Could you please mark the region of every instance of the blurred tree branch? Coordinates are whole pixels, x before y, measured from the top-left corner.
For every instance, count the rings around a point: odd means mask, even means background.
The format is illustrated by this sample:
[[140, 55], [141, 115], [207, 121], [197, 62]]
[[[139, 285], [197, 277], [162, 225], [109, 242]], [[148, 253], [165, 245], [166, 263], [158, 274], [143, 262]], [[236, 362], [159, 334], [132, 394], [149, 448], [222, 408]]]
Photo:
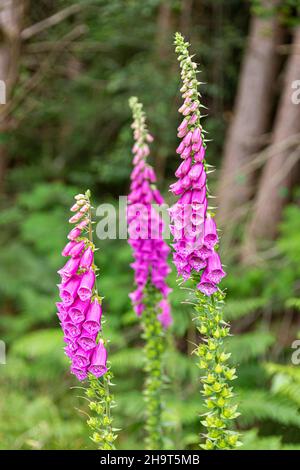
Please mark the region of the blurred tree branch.
[[84, 7], [84, 5], [80, 3], [77, 3], [70, 6], [39, 22], [24, 29], [21, 33], [21, 40], [27, 40], [49, 28], [53, 27], [66, 19], [70, 16], [75, 14], [81, 11]]

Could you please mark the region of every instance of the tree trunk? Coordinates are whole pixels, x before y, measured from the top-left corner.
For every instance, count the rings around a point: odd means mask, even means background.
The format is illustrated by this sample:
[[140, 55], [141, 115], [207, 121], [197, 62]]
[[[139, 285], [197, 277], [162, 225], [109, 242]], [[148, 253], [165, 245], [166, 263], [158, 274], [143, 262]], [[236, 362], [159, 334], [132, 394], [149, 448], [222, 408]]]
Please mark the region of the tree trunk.
[[[243, 254], [244, 261], [251, 259], [256, 252], [258, 241], [270, 241], [276, 236], [279, 222], [281, 218], [283, 206], [287, 201], [292, 184], [295, 171], [295, 164], [299, 161], [300, 153], [300, 136], [300, 103], [294, 102], [292, 98], [294, 91], [292, 85], [300, 76], [300, 55], [299, 51], [300, 41], [300, 27], [298, 26], [295, 32], [291, 54], [287, 61], [284, 79], [284, 84], [274, 125], [274, 130], [272, 140], [272, 155], [267, 162], [263, 170], [261, 177], [258, 191], [254, 206], [253, 215], [246, 232]], [[284, 147], [284, 143], [290, 141], [292, 145]]]
[[[25, 1], [21, 0], [5, 0], [0, 3], [0, 79], [4, 82], [6, 92], [5, 100], [7, 104], [11, 97], [11, 91], [17, 79], [19, 59], [20, 43], [20, 36], [24, 11]], [[7, 152], [4, 135], [9, 130], [10, 124], [10, 118], [6, 111], [6, 104], [0, 104], [0, 135], [2, 138], [0, 141], [0, 195], [3, 191], [7, 164]]]
[[[228, 135], [225, 145], [223, 161], [218, 192], [218, 217], [220, 225], [224, 225], [241, 206], [248, 201], [252, 193], [252, 179], [250, 175], [243, 173], [243, 167], [260, 147], [263, 135], [268, 131], [270, 114], [272, 107], [273, 84], [279, 63], [276, 51], [281, 36], [275, 12], [272, 16], [264, 17], [252, 16], [247, 48], [242, 66], [232, 122], [229, 128]], [[277, 6], [278, 0], [263, 0], [263, 6], [267, 9]]]

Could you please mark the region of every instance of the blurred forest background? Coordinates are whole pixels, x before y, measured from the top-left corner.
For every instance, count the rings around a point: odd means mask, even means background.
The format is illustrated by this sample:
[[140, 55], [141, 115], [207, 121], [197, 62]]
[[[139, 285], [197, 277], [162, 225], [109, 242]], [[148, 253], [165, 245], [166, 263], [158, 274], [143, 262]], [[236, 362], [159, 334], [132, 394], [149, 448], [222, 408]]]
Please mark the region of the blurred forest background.
[[[222, 284], [227, 290], [226, 318], [231, 321], [234, 335], [227, 343], [240, 376], [235, 384], [239, 398], [241, 415], [236, 425], [244, 434], [244, 449], [300, 449], [300, 365], [292, 365], [292, 344], [300, 335], [300, 170], [300, 95], [293, 100], [295, 80], [300, 80], [300, 43], [299, 0], [109, 0], [52, 0], [0, 0], [0, 78], [7, 84], [7, 104], [0, 104], [0, 310], [0, 337], [7, 344], [7, 364], [0, 367], [0, 449], [93, 449], [84, 420], [85, 402], [79, 398], [80, 390], [69, 388], [79, 384], [69, 373], [67, 360], [63, 354], [62, 337], [55, 312], [57, 269], [62, 265], [61, 250], [66, 240], [68, 212], [74, 193], [91, 188], [96, 204], [118, 201], [118, 196], [128, 193], [132, 142], [128, 98], [134, 94], [144, 103], [153, 136], [152, 157], [166, 201], [171, 202], [168, 187], [178, 164], [176, 128], [179, 123], [178, 106], [180, 102], [178, 65], [173, 49], [173, 34], [178, 30], [187, 36], [201, 66], [202, 97], [209, 114], [204, 124], [211, 139], [208, 152], [209, 162], [217, 167], [210, 184], [217, 198], [219, 224], [222, 228], [222, 252], [228, 275]], [[131, 252], [126, 240], [97, 241], [99, 247], [97, 263], [101, 266], [101, 293], [105, 294], [106, 328], [111, 340], [111, 358], [116, 384], [116, 424], [122, 427], [118, 447], [138, 449], [142, 447], [143, 402], [141, 391], [143, 381], [140, 326], [131, 309], [128, 294], [132, 289]], [[197, 449], [198, 434], [202, 431], [198, 413], [201, 409], [198, 375], [191, 353], [195, 336], [190, 307], [184, 304], [185, 292], [175, 289], [171, 297], [175, 321], [168, 342], [166, 361], [170, 383], [165, 392], [166, 409], [164, 417], [168, 431], [165, 447], [169, 449]], [[176, 287], [174, 267], [169, 282]]]

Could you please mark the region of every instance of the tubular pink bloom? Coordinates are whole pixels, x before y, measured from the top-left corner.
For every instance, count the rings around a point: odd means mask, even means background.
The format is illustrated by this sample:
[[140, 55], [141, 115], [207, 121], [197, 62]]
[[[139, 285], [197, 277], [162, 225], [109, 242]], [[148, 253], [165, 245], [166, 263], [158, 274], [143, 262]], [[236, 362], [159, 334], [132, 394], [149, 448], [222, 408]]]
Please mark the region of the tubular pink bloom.
[[198, 151], [194, 154], [194, 158], [196, 162], [202, 162], [204, 160], [205, 156], [205, 148], [202, 146], [199, 151]]
[[184, 194], [178, 201], [179, 204], [190, 204], [192, 200], [192, 191], [188, 190], [190, 191], [186, 191]]
[[129, 294], [129, 296], [133, 303], [136, 303], [141, 301], [144, 295], [143, 293], [143, 289], [139, 288], [137, 290]]
[[198, 105], [197, 101], [194, 101], [192, 105], [190, 107], [190, 111], [189, 111], [190, 113], [196, 111], [199, 105]]
[[199, 256], [204, 259], [208, 259], [213, 253], [213, 249], [208, 246], [204, 244], [203, 244], [199, 250], [198, 251]]
[[198, 272], [205, 268], [206, 268], [207, 263], [206, 260], [193, 254], [189, 258], [189, 262], [190, 266]]
[[78, 340], [78, 343], [81, 348], [86, 351], [89, 351], [93, 350], [96, 346], [96, 336], [98, 335], [90, 335], [86, 332], [85, 334], [84, 331]]
[[[197, 187], [203, 189], [201, 188], [205, 187], [206, 183], [207, 175], [206, 177], [206, 173], [204, 170], [200, 175], [196, 182], [196, 185]], [[202, 165], [201, 163], [200, 165]]]
[[177, 129], [179, 132], [186, 129], [188, 125], [188, 120], [186, 119], [185, 118]]
[[202, 141], [200, 128], [195, 128], [192, 134], [192, 141], [193, 143], [197, 143]]
[[56, 306], [58, 311], [59, 312], [67, 314], [67, 310], [63, 303], [64, 302], [56, 302]]
[[154, 189], [153, 192], [153, 198], [155, 203], [160, 205], [164, 203], [164, 200], [158, 189]]
[[191, 184], [191, 180], [189, 176], [190, 175], [186, 175], [179, 181], [181, 181], [181, 185], [185, 190], [189, 188]]
[[70, 316], [71, 320], [74, 324], [77, 324], [83, 322], [85, 318], [85, 313], [88, 307], [88, 302], [84, 302], [78, 298], [77, 298], [68, 311], [68, 315]]
[[68, 239], [70, 240], [74, 240], [80, 236], [81, 232], [80, 228], [76, 227], [72, 229], [68, 235]]
[[218, 253], [214, 252], [213, 252], [211, 256], [208, 258], [206, 274], [206, 278], [210, 281], [215, 284], [217, 284], [220, 282], [222, 278], [226, 276], [226, 274], [222, 268], [221, 262]]
[[80, 268], [85, 269], [89, 269], [91, 266], [93, 262], [94, 256], [93, 250], [91, 248], [89, 246], [83, 254], [80, 261]]
[[79, 267], [79, 265], [80, 259], [78, 259], [70, 258], [66, 263], [58, 272], [58, 274], [60, 274], [63, 280], [66, 280], [72, 277], [77, 271]]
[[[184, 68], [182, 70], [184, 85], [182, 89], [184, 102], [179, 111], [185, 116], [183, 126], [178, 128], [178, 137], [182, 139], [176, 151], [184, 161], [179, 166], [175, 174], [177, 181], [170, 186], [170, 190], [175, 196], [179, 196], [178, 200], [169, 211], [172, 223], [171, 232], [174, 238], [173, 246], [175, 251], [173, 257], [178, 274], [185, 280], [189, 279], [193, 272], [201, 272], [201, 280], [197, 287], [208, 296], [217, 290], [217, 285], [225, 275], [219, 257], [213, 250], [218, 240], [215, 222], [207, 210], [206, 166], [205, 157], [206, 146], [204, 138], [204, 132], [200, 123], [199, 103], [196, 80], [185, 74]], [[159, 284], [159, 273], [153, 272], [153, 282]]]
[[205, 272], [203, 272], [200, 283], [197, 286], [199, 290], [203, 293], [208, 296], [210, 296], [218, 290], [217, 286], [208, 279]]
[[64, 338], [64, 342], [66, 343], [68, 348], [70, 352], [74, 355], [78, 348], [78, 344], [76, 339], [70, 339], [70, 338], [65, 336]]
[[137, 316], [141, 316], [143, 312], [145, 309], [145, 305], [141, 303], [134, 305], [134, 307], [133, 307], [135, 312]]
[[196, 123], [198, 119], [198, 118], [197, 114], [193, 114], [190, 118], [189, 121], [189, 125], [192, 125]]
[[182, 180], [178, 180], [177, 182], [170, 185], [170, 189], [173, 194], [175, 195], [179, 195], [183, 194], [185, 188], [184, 187], [182, 184]]
[[71, 367], [71, 373], [76, 376], [79, 381], [82, 381], [86, 379], [87, 377], [87, 371], [86, 369], [82, 369], [75, 367]]
[[188, 158], [182, 162], [175, 173], [175, 176], [179, 178], [182, 177], [188, 173], [190, 169], [192, 164], [192, 159], [190, 158]]
[[188, 146], [189, 147], [185, 147], [185, 148], [181, 154], [181, 158], [185, 159], [190, 157], [192, 149], [192, 147]]
[[94, 300], [91, 304], [88, 311], [87, 310], [86, 320], [83, 324], [83, 328], [90, 334], [88, 335], [93, 335], [98, 332], [101, 328], [101, 324], [100, 324], [102, 312], [102, 307], [97, 300]]
[[84, 249], [85, 245], [84, 241], [79, 241], [81, 242], [77, 242], [72, 248], [69, 253], [70, 256], [74, 257], [78, 257]]
[[59, 319], [62, 324], [70, 319], [68, 315], [68, 313], [61, 311], [57, 311], [57, 315]]
[[76, 223], [82, 218], [83, 214], [79, 211], [80, 212], [75, 213], [75, 215], [74, 215], [69, 219], [69, 223]]
[[183, 142], [186, 147], [190, 146], [190, 145], [192, 141], [193, 134], [190, 130], [186, 135], [183, 140]]
[[192, 148], [193, 151], [195, 152], [199, 152], [202, 146], [202, 142], [201, 140], [195, 143], [193, 143]]
[[76, 228], [80, 229], [81, 230], [86, 227], [89, 223], [89, 219], [87, 218], [84, 219], [78, 224]]
[[157, 315], [158, 320], [159, 320], [164, 328], [168, 328], [173, 322], [173, 319], [172, 319], [170, 306], [167, 300], [165, 298], [158, 303], [158, 307], [161, 309], [161, 313]]
[[69, 338], [74, 341], [80, 334], [81, 333], [81, 329], [79, 325], [75, 325], [74, 323], [70, 322], [66, 322], [64, 325], [64, 332], [67, 338]]
[[201, 163], [197, 163], [193, 165], [189, 172], [189, 176], [191, 180], [195, 181], [199, 179], [202, 174], [206, 175], [205, 174], [205, 172], [203, 170], [203, 166]]
[[191, 203], [193, 204], [195, 203], [200, 204], [204, 204], [206, 197], [206, 189], [203, 185], [201, 189], [194, 189], [192, 193]]
[[[127, 212], [128, 222], [129, 243], [133, 249], [134, 263], [130, 264], [134, 271], [134, 278], [137, 289], [129, 295], [135, 312], [139, 317], [145, 309], [144, 290], [148, 281], [152, 283], [165, 299], [169, 292], [166, 283], [166, 277], [169, 271], [167, 267], [167, 258], [169, 250], [162, 237], [164, 225], [161, 217], [152, 204], [162, 205], [164, 201], [161, 194], [153, 184], [156, 180], [155, 172], [152, 167], [147, 164], [146, 159], [150, 151], [148, 145], [146, 153], [140, 150], [144, 148], [145, 136], [147, 132], [143, 115], [139, 104], [133, 99], [134, 124], [133, 122], [135, 144], [133, 148], [134, 157], [131, 179], [130, 193], [128, 199], [129, 203]], [[184, 119], [178, 128], [178, 132], [184, 137], [187, 133], [188, 121]], [[184, 180], [175, 187], [174, 191], [184, 192], [189, 181]], [[176, 150], [180, 152], [187, 152], [185, 145], [182, 143], [181, 147]], [[191, 139], [190, 135], [187, 140]], [[139, 210], [135, 209], [139, 206]]]
[[191, 108], [193, 107], [184, 107], [183, 111], [180, 112], [185, 116], [187, 116], [193, 111], [194, 111], [196, 110]]
[[86, 204], [82, 206], [80, 210], [80, 214], [83, 216], [89, 209], [89, 205]]
[[[62, 254], [71, 257], [59, 271], [62, 281], [58, 286], [62, 302], [57, 302], [58, 315], [62, 329], [64, 333], [65, 353], [71, 361], [71, 372], [80, 380], [84, 380], [87, 376], [90, 359], [98, 349], [97, 340], [98, 334], [101, 328], [100, 320], [102, 311], [98, 301], [98, 293], [94, 292], [95, 278], [96, 278], [93, 266], [93, 259], [94, 257], [93, 246], [90, 242], [91, 240], [84, 237], [80, 240], [78, 239], [81, 235], [81, 231], [91, 223], [90, 208], [91, 207], [88, 192], [84, 195], [80, 194], [75, 197], [77, 202], [72, 206], [71, 211], [76, 212], [70, 220], [71, 224], [84, 217], [78, 225], [69, 233], [68, 237], [70, 241], [64, 249]], [[149, 179], [151, 180], [155, 177], [149, 169], [148, 174]], [[143, 153], [147, 154], [147, 147], [143, 147]], [[95, 300], [91, 303], [91, 297], [95, 293]], [[77, 273], [80, 268], [80, 274]]]
[[212, 247], [218, 242], [218, 238], [216, 224], [213, 218], [209, 216], [208, 216], [205, 221], [204, 232], [204, 241], [208, 246]]
[[62, 251], [62, 256], [69, 256], [70, 251], [73, 247], [74, 245], [75, 247], [76, 243], [75, 241], [71, 241], [67, 243], [67, 244]]
[[96, 377], [99, 377], [103, 375], [107, 372], [107, 352], [102, 341], [100, 339], [100, 341], [92, 356], [90, 366], [88, 370]]
[[176, 150], [176, 153], [180, 154], [184, 151], [185, 147], [185, 145], [183, 141], [179, 144], [179, 145]]
[[76, 202], [70, 209], [71, 212], [75, 212], [80, 209], [80, 207]]
[[93, 270], [90, 270], [83, 274], [81, 281], [80, 286], [78, 289], [78, 294], [79, 298], [83, 301], [85, 301], [91, 298], [94, 285], [95, 281], [95, 274]]
[[81, 277], [77, 275], [75, 275], [65, 283], [61, 285], [60, 290], [60, 296], [62, 300], [65, 307], [71, 305], [74, 301], [81, 281]]
[[83, 369], [89, 366], [90, 364], [91, 352], [89, 351], [85, 351], [84, 349], [80, 348], [78, 348], [74, 356], [72, 361], [73, 367], [80, 368], [78, 369]]

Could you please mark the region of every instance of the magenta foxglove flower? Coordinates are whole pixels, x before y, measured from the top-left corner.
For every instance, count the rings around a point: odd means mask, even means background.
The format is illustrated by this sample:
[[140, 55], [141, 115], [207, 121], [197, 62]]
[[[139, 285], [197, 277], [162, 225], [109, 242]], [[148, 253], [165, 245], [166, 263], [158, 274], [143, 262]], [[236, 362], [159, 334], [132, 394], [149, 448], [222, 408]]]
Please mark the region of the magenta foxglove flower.
[[[133, 304], [134, 311], [139, 317], [145, 309], [145, 290], [147, 283], [151, 283], [163, 299], [164, 305], [168, 305], [167, 297], [171, 290], [167, 284], [166, 279], [170, 271], [167, 260], [170, 249], [163, 239], [163, 221], [152, 204], [163, 204], [163, 197], [155, 186], [156, 178], [153, 168], [147, 163], [146, 159], [150, 152], [148, 143], [154, 139], [148, 132], [145, 123], [145, 115], [140, 104], [136, 98], [131, 98], [130, 105], [133, 111], [134, 121], [132, 125], [135, 143], [133, 147], [133, 170], [131, 176], [131, 182], [127, 214], [128, 220], [129, 243], [133, 251], [134, 261], [131, 265], [135, 273], [136, 290], [129, 295]], [[157, 317], [165, 328], [172, 324], [172, 319], [169, 305], [168, 308], [168, 321], [166, 315], [162, 317], [160, 304], [158, 302], [157, 309], [158, 313]]]
[[82, 233], [91, 224], [89, 194], [84, 195], [76, 195], [76, 202], [71, 208], [72, 216], [69, 223], [78, 223], [71, 231], [68, 236], [69, 241], [62, 252], [62, 256], [71, 256], [65, 264], [58, 272], [61, 277], [61, 282], [58, 287], [61, 301], [56, 304], [59, 318], [64, 334], [64, 340], [66, 344], [65, 352], [71, 361], [71, 371], [80, 381], [86, 379], [89, 373], [99, 377], [107, 371], [106, 364], [106, 352], [102, 340], [96, 341], [101, 330], [101, 318], [102, 312], [101, 299], [97, 293], [94, 260], [94, 244]]
[[93, 335], [99, 331], [99, 327], [101, 330], [101, 324], [102, 308], [97, 299], [96, 299], [90, 304], [89, 309], [86, 315], [85, 321], [83, 324], [83, 328], [87, 331], [89, 335]]
[[206, 183], [208, 166], [205, 159], [206, 147], [203, 128], [200, 122], [200, 106], [198, 88], [198, 83], [196, 75], [196, 65], [189, 54], [180, 52], [180, 46], [178, 49], [183, 84], [181, 91], [184, 102], [178, 111], [183, 115], [183, 119], [178, 128], [178, 136], [181, 140], [176, 150], [182, 160], [175, 174], [177, 181], [170, 186], [170, 191], [179, 198], [170, 210], [170, 215], [172, 223], [171, 229], [174, 239], [173, 249], [174, 247], [173, 260], [179, 274], [184, 280], [188, 280], [194, 273], [201, 273], [201, 278], [197, 286], [200, 291], [209, 296], [218, 290], [218, 284], [226, 274], [223, 270], [219, 256], [215, 251], [215, 247], [218, 242], [218, 236], [215, 222], [208, 208]]

